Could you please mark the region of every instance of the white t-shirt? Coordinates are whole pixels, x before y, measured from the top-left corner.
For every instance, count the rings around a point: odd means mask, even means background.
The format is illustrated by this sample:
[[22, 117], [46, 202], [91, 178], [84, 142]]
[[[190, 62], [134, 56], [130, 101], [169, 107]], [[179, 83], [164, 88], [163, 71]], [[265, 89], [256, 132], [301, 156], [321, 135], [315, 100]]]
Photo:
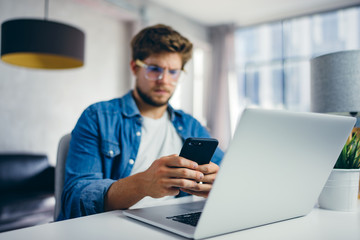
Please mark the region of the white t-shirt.
[[[143, 116], [141, 139], [137, 157], [131, 172], [131, 175], [147, 170], [150, 167], [154, 160], [161, 158], [159, 157], [167, 156], [173, 154], [179, 154], [182, 146], [183, 145], [182, 140], [172, 123], [171, 124], [169, 113], [166, 111], [160, 119], [154, 119]], [[150, 197], [146, 197], [136, 204], [136, 207], [141, 206], [149, 205], [154, 199]], [[156, 199], [156, 201], [161, 200], [165, 200], [174, 197], [163, 197], [165, 198]]]

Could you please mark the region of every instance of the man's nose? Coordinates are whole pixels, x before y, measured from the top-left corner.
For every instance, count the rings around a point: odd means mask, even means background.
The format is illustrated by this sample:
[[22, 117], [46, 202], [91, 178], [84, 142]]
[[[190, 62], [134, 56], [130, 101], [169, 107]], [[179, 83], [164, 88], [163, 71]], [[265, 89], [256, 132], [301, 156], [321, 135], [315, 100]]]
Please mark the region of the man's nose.
[[170, 73], [169, 74], [168, 70], [164, 70], [164, 71], [161, 77], [158, 81], [158, 83], [168, 84], [172, 84], [173, 81], [172, 80]]

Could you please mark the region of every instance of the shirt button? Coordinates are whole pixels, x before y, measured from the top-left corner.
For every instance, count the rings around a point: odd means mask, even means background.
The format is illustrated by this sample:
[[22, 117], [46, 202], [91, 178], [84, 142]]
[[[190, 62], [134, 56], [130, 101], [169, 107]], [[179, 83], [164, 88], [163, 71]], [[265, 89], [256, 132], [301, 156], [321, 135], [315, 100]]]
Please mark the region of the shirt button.
[[136, 131], [136, 136], [141, 136], [141, 132], [139, 130], [137, 133]]
[[179, 131], [182, 131], [183, 129], [182, 125], [181, 127], [180, 125], [178, 128]]
[[129, 164], [133, 165], [135, 162], [133, 159], [130, 159], [129, 162]]
[[112, 150], [111, 150], [108, 152], [110, 156], [113, 156], [114, 155], [114, 151]]

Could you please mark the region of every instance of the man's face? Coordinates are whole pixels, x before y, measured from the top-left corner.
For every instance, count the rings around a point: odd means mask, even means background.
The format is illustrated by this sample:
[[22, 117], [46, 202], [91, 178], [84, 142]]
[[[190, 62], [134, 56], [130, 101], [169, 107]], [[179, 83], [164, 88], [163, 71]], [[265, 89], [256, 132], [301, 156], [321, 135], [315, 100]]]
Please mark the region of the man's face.
[[161, 53], [159, 54], [154, 54], [143, 60], [144, 63], [149, 66], [155, 66], [163, 68], [164, 70], [163, 76], [157, 80], [151, 80], [147, 79], [146, 74], [146, 68], [136, 66], [135, 62], [132, 61], [131, 66], [134, 74], [136, 78], [136, 82], [135, 89], [142, 100], [146, 103], [153, 106], [161, 106], [166, 105], [173, 94], [176, 87], [177, 82], [168, 71], [171, 70], [180, 70], [182, 67], [182, 60], [180, 54], [176, 53]]

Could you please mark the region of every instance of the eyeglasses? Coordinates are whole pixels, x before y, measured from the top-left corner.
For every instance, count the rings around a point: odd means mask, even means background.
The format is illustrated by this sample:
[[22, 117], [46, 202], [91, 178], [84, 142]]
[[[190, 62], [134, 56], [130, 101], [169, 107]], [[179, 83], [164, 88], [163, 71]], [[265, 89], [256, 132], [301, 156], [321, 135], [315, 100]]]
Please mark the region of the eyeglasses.
[[[145, 78], [152, 81], [156, 81], [162, 79], [164, 74], [165, 69], [161, 67], [153, 65], [148, 65], [141, 61], [142, 60], [137, 59], [135, 62], [136, 65], [145, 69]], [[167, 72], [170, 76], [172, 80], [177, 81], [177, 80], [179, 77], [182, 70], [180, 69], [171, 69], [167, 70]]]

